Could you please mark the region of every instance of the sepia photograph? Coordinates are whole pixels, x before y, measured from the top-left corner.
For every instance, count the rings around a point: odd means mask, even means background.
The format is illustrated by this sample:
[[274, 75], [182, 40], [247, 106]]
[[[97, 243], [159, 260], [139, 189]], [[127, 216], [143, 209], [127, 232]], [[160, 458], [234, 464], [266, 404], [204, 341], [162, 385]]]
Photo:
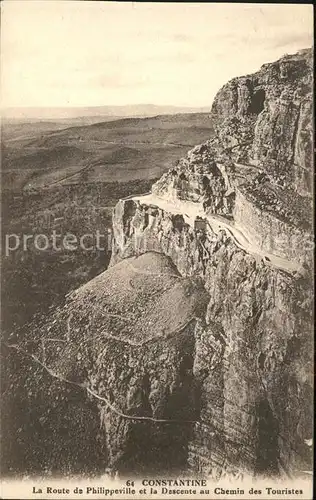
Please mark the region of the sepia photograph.
[[312, 500], [313, 481], [314, 359], [314, 256], [313, 7], [307, 3], [147, 2], [134, 1], [6, 0], [1, 1], [1, 391], [0, 499], [217, 500]]

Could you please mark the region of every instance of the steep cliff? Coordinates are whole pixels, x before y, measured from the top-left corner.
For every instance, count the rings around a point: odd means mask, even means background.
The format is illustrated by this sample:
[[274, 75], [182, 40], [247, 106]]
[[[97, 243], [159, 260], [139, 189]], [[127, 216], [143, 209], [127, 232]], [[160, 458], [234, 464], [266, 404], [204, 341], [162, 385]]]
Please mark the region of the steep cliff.
[[[190, 151], [186, 158], [181, 159], [176, 167], [162, 176], [152, 189], [153, 193], [160, 197], [194, 201], [202, 204], [205, 212], [231, 216], [248, 230], [249, 236], [261, 242], [262, 249], [270, 252], [269, 233], [274, 241], [274, 252], [301, 261], [310, 260], [311, 246], [313, 170], [312, 159], [313, 144], [312, 113], [313, 96], [312, 91], [312, 50], [304, 50], [294, 55], [284, 57], [274, 63], [266, 64], [255, 74], [233, 79], [220, 90], [214, 100], [211, 114], [216, 132], [212, 139]], [[292, 237], [290, 247], [288, 241], [290, 233], [295, 233], [297, 237]], [[282, 242], [279, 250], [277, 239]]]
[[311, 451], [308, 444], [312, 434], [312, 333], [311, 292], [312, 258], [311, 202], [312, 184], [312, 92], [311, 51], [307, 50], [263, 66], [256, 74], [232, 80], [220, 90], [214, 101], [212, 115], [217, 131], [215, 138], [193, 149], [153, 186], [152, 194], [120, 201], [114, 210], [113, 221], [114, 238], [112, 264], [130, 256], [154, 250], [170, 257], [183, 277], [201, 276], [210, 298], [206, 314], [196, 325], [194, 336], [193, 377], [199, 394], [198, 407], [199, 417], [189, 442], [188, 465], [191, 469], [219, 477], [223, 472], [259, 474], [296, 474], [311, 467]]
[[[307, 50], [263, 66], [257, 73], [232, 80], [220, 90], [214, 101], [211, 115], [217, 132], [211, 140], [194, 148], [154, 185], [151, 193], [120, 200], [113, 211], [113, 238], [112, 259], [109, 269], [70, 295], [63, 307], [52, 311], [42, 322], [33, 324], [32, 342], [13, 337], [6, 347], [10, 356], [20, 356], [37, 370], [24, 373], [26, 397], [43, 398], [43, 387], [35, 388], [34, 379], [49, 377], [57, 383], [49, 387], [49, 399], [62, 400], [60, 384], [81, 393], [80, 408], [87, 402], [90, 411], [82, 416], [81, 425], [88, 419], [99, 428], [94, 439], [80, 435], [80, 462], [95, 452], [96, 469], [138, 474], [146, 472], [206, 474], [218, 479], [226, 474], [275, 475], [296, 476], [311, 468], [313, 343], [311, 330], [312, 316], [311, 278], [312, 274], [311, 229], [312, 128], [311, 121], [312, 90], [311, 51]], [[50, 420], [49, 400], [40, 415], [44, 428]], [[66, 392], [69, 415], [77, 414], [77, 407]], [[55, 442], [66, 425], [63, 421], [55, 429]], [[27, 434], [21, 423], [16, 422], [16, 432]], [[68, 470], [76, 472], [76, 465], [68, 458]]]
[[290, 186], [299, 194], [310, 195], [312, 188], [312, 69], [313, 62], [311, 50], [303, 50], [294, 55], [286, 55], [276, 62], [263, 65], [257, 73], [240, 78], [235, 78], [222, 88], [214, 100], [212, 111], [218, 130], [216, 145], [220, 148], [220, 154], [236, 161], [253, 164], [263, 168], [276, 182]]
[[193, 372], [194, 332], [197, 322], [204, 317], [209, 298], [201, 279], [181, 276], [170, 259], [160, 253], [149, 252], [137, 258], [126, 259], [98, 276], [68, 296], [64, 306], [53, 310], [46, 318], [29, 326], [29, 335], [23, 332], [13, 335], [5, 347], [7, 356], [12, 356], [15, 364], [25, 366], [25, 370], [17, 372], [14, 385], [12, 377], [7, 377], [9, 390], [5, 391], [5, 402], [9, 403], [12, 390], [20, 390], [18, 401], [23, 402], [29, 418], [21, 417], [19, 412], [13, 412], [4, 423], [18, 437], [14, 449], [7, 449], [6, 460], [11, 470], [19, 468], [21, 454], [26, 462], [26, 472], [31, 473], [103, 473], [108, 470], [138, 474], [158, 470], [168, 473], [186, 469], [189, 438], [198, 417]]

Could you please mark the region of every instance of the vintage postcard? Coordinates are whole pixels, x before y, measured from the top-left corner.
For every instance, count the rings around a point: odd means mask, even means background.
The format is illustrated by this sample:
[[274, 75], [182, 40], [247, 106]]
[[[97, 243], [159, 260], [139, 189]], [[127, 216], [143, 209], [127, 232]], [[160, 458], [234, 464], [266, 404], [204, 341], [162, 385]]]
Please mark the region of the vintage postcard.
[[1, 4], [1, 209], [2, 221], [1, 344], [1, 499], [223, 500], [312, 500], [313, 472], [313, 252], [313, 9], [309, 4], [138, 2], [4, 0]]

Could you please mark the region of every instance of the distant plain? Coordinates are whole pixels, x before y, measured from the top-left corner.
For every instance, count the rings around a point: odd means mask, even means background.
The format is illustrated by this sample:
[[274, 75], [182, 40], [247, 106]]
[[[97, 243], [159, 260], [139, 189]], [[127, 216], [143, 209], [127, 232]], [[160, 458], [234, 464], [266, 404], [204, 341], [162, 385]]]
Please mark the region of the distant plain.
[[[3, 119], [2, 124], [2, 242], [5, 246], [4, 235], [45, 235], [50, 241], [53, 229], [63, 236], [70, 233], [79, 238], [86, 234], [105, 233], [112, 225], [112, 211], [119, 198], [148, 192], [155, 181], [194, 146], [210, 138], [214, 134], [209, 113], [182, 113], [142, 117], [89, 116], [57, 119]], [[75, 251], [54, 251], [50, 243], [49, 249], [39, 252], [30, 244], [27, 251], [18, 248], [3, 259], [2, 272], [3, 277], [2, 296], [2, 328], [7, 334], [18, 325], [21, 326], [31, 320], [35, 313], [46, 314], [48, 308], [63, 301], [65, 294], [91, 279], [107, 268], [111, 252], [89, 251], [79, 248]]]
[[[209, 113], [188, 113], [141, 118], [134, 117], [114, 120], [112, 116], [103, 121], [91, 124], [91, 117], [87, 117], [88, 124], [69, 126], [69, 119], [66, 125], [64, 120], [59, 121], [3, 122], [2, 127], [2, 184], [4, 190], [18, 190], [47, 188], [55, 183], [74, 184], [85, 182], [126, 182], [138, 179], [146, 179], [158, 177], [193, 146], [206, 140], [212, 135], [212, 127]], [[73, 120], [78, 124], [78, 118]]]

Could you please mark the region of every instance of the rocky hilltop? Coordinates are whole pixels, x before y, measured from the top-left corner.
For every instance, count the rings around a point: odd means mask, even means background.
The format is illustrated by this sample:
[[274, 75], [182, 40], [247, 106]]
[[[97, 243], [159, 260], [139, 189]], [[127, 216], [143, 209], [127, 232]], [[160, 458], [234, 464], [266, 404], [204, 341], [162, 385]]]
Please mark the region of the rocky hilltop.
[[[153, 186], [151, 193], [120, 200], [113, 212], [113, 240], [112, 259], [109, 269], [70, 295], [64, 305], [33, 326], [32, 344], [13, 335], [5, 348], [16, 364], [36, 365], [36, 372], [25, 369], [23, 401], [40, 400], [40, 420], [46, 436], [51, 435], [56, 447], [46, 453], [46, 462], [52, 463], [58, 450], [58, 436], [91, 423], [89, 435], [71, 439], [77, 453], [67, 459], [67, 474], [76, 471], [79, 464], [92, 459], [96, 473], [107, 469], [122, 474], [152, 472], [207, 475], [217, 479], [227, 474], [298, 476], [311, 469], [313, 340], [311, 283], [312, 269], [311, 227], [312, 163], [312, 51], [306, 50], [263, 66], [256, 74], [233, 79], [219, 91], [214, 101], [211, 115], [217, 132], [212, 139], [194, 148]], [[61, 421], [50, 432], [52, 401], [63, 410]], [[14, 424], [18, 438], [27, 441], [26, 425], [17, 420]], [[28, 450], [40, 450], [40, 437], [34, 436]]]

